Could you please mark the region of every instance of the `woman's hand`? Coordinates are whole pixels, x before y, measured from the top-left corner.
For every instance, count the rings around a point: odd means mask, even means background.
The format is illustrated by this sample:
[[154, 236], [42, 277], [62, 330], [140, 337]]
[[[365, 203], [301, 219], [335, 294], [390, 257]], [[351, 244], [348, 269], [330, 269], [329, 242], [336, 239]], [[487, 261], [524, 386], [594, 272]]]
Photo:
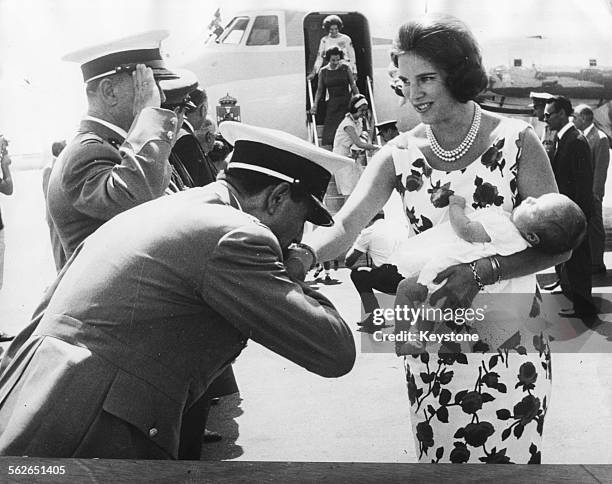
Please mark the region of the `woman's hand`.
[[284, 255], [284, 264], [287, 272], [292, 279], [299, 281], [304, 281], [306, 274], [310, 268], [314, 265], [315, 261], [313, 256], [313, 252], [305, 248], [295, 244], [292, 244], [287, 250]]
[[474, 297], [478, 294], [479, 290], [471, 269], [468, 264], [459, 264], [450, 267], [439, 273], [433, 281], [434, 284], [439, 284], [446, 280], [445, 284], [430, 296], [430, 303], [433, 307], [440, 299], [445, 298], [442, 308], [444, 309], [449, 308], [453, 309], [470, 307]]
[[308, 111], [310, 115], [316, 116], [317, 112], [317, 108], [315, 107], [313, 107]]

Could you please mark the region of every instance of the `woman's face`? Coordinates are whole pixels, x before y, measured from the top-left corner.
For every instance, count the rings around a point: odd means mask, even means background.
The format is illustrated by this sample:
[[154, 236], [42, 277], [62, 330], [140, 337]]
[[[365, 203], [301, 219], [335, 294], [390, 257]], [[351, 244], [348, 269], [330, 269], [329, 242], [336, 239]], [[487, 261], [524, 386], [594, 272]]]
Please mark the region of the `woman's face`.
[[403, 94], [419, 115], [423, 123], [434, 124], [446, 118], [457, 103], [446, 86], [445, 81], [445, 73], [440, 70], [427, 60], [413, 53], [409, 52], [398, 57], [399, 78], [403, 82]]
[[339, 28], [338, 25], [332, 24], [329, 28], [328, 32], [330, 36], [330, 37], [334, 38], [338, 36], [339, 32]]
[[340, 56], [338, 55], [331, 55], [329, 61], [329, 65], [332, 70], [333, 70], [337, 69], [340, 64], [341, 60]]

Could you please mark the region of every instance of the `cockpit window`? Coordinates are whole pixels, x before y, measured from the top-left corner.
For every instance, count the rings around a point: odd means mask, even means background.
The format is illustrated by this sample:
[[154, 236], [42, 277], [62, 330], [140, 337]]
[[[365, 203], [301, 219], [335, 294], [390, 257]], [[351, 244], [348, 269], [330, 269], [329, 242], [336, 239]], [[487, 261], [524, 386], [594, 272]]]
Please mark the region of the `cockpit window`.
[[248, 25], [249, 19], [248, 17], [235, 17], [232, 21], [221, 36], [218, 42], [225, 44], [239, 44], [241, 41]]
[[268, 15], [264, 16], [257, 16], [255, 20], [246, 44], [250, 46], [277, 45], [279, 44], [279, 32], [278, 17], [275, 15]]

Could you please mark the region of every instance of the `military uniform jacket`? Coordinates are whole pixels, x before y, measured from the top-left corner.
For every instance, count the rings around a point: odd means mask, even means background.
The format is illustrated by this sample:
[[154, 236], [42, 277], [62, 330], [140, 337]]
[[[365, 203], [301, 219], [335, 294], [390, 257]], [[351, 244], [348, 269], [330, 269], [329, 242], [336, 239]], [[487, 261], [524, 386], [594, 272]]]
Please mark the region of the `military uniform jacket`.
[[330, 302], [303, 283], [296, 283], [287, 276], [279, 243], [271, 231], [254, 218], [229, 205], [231, 195], [222, 181], [203, 188], [195, 188], [149, 202], [116, 216], [84, 241], [52, 286], [41, 321], [16, 354], [0, 378], [0, 454], [67, 457], [73, 455], [90, 423], [101, 409], [135, 426], [171, 456], [177, 457], [181, 416], [252, 339], [314, 373], [333, 378], [350, 371], [356, 354], [351, 331]]
[[167, 160], [171, 149], [171, 142], [176, 130], [176, 115], [171, 111], [158, 108], [147, 108], [142, 110], [125, 137], [120, 132], [120, 128], [114, 130], [91, 117], [84, 119], [76, 136], [58, 157], [51, 174], [47, 194], [48, 208], [67, 258], [71, 255], [82, 240], [92, 233], [106, 221], [123, 211], [163, 195], [170, 179], [170, 167]]

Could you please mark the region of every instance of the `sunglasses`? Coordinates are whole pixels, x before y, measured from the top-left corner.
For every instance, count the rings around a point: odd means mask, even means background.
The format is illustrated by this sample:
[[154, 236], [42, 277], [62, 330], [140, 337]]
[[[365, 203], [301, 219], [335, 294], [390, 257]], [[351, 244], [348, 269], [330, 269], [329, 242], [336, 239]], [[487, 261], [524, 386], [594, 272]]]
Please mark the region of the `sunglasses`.
[[558, 113], [558, 111], [553, 111], [555, 112], [546, 113], [546, 111], [543, 115], [544, 120], [548, 120], [551, 116]]

